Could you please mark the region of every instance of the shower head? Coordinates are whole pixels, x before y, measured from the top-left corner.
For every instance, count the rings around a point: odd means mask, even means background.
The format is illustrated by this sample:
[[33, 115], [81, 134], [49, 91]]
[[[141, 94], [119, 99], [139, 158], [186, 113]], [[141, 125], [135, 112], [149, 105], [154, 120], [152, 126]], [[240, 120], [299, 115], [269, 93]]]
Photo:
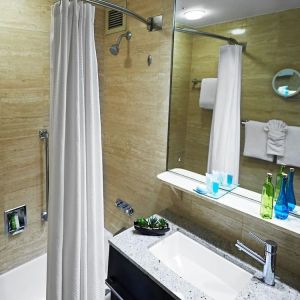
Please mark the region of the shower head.
[[119, 36], [116, 43], [111, 46], [110, 49], [109, 48], [111, 54], [116, 56], [117, 54], [118, 56], [119, 50], [119, 46], [123, 37], [124, 37], [129, 41], [131, 39], [132, 35], [133, 34], [129, 31], [127, 31], [127, 32]]
[[116, 56], [117, 54], [118, 56], [119, 50], [119, 45], [118, 44], [114, 44], [109, 48], [111, 49], [109, 49], [111, 54]]

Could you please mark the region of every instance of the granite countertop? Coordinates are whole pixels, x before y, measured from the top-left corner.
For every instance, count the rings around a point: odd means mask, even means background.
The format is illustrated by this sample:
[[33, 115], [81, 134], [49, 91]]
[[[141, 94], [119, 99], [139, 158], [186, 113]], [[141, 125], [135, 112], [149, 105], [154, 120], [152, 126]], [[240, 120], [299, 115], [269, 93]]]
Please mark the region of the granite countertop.
[[237, 296], [236, 300], [252, 299], [263, 300], [300, 300], [300, 293], [283, 283], [277, 280], [274, 288], [265, 284], [258, 279], [260, 272], [256, 269], [233, 256], [214, 246], [202, 239], [169, 221], [170, 231], [164, 236], [147, 236], [137, 233], [132, 227], [115, 236], [109, 241], [112, 246], [126, 257], [141, 270], [150, 277], [176, 299], [193, 300], [214, 300], [203, 292], [186, 281], [166, 266], [148, 250], [147, 249], [162, 239], [178, 230], [184, 234], [225, 258], [253, 274], [251, 281]]

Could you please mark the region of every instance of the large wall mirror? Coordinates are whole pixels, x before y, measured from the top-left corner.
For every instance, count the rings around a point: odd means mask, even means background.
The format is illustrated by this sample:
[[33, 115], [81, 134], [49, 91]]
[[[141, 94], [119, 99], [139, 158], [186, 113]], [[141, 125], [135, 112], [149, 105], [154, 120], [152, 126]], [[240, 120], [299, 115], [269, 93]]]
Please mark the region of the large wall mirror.
[[[289, 0], [280, 2], [271, 0], [259, 1], [240, 0], [238, 5], [234, 5], [234, 1], [227, 0], [207, 1], [197, 1], [177, 0], [176, 25], [174, 40], [173, 65], [171, 95], [169, 140], [168, 155], [168, 169], [180, 168], [202, 174], [207, 172], [209, 146], [213, 110], [199, 107], [199, 99], [204, 79], [217, 78], [220, 46], [237, 42], [247, 46], [242, 55], [241, 94], [241, 105], [240, 116], [241, 120], [250, 120], [262, 122], [267, 122], [274, 119], [283, 121], [289, 126], [295, 127], [300, 126], [300, 108], [299, 81], [298, 75], [300, 71], [300, 40], [296, 37], [300, 36], [300, 2]], [[280, 167], [279, 162], [273, 159], [266, 160], [247, 156], [243, 153], [245, 141], [245, 128], [241, 121], [240, 134], [240, 149], [239, 182], [240, 186], [260, 193], [267, 172], [273, 173], [275, 177]], [[297, 202], [300, 206], [300, 167], [295, 165], [295, 179], [294, 183]], [[289, 149], [292, 155], [300, 157], [300, 146], [293, 145], [293, 149]], [[194, 30], [204, 32], [204, 34], [196, 34]], [[293, 84], [298, 86], [285, 88]]]

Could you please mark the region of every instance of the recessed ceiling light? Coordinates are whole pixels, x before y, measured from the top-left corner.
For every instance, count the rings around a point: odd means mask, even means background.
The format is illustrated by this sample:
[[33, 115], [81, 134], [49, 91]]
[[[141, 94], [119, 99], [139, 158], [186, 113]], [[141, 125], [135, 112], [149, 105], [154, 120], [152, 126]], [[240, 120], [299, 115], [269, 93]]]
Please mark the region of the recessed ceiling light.
[[184, 11], [184, 15], [186, 19], [191, 20], [195, 20], [200, 19], [207, 13], [203, 10], [190, 10], [185, 12]]
[[234, 35], [241, 35], [245, 33], [246, 29], [244, 28], [238, 28], [231, 30], [231, 33]]

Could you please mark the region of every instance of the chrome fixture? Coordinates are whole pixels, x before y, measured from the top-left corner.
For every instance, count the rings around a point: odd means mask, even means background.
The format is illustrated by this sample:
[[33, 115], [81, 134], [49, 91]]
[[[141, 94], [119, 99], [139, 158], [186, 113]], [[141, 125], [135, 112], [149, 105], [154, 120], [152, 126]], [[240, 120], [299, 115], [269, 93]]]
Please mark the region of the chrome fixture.
[[248, 121], [249, 120], [241, 120], [241, 125], [244, 126], [245, 126]]
[[[162, 15], [158, 16], [153, 16], [149, 17], [146, 19], [143, 17], [134, 12], [133, 12], [126, 8], [110, 2], [102, 0], [83, 0], [86, 2], [94, 5], [98, 5], [107, 8], [112, 9], [127, 15], [134, 18], [143, 23], [147, 26], [147, 30], [151, 32], [151, 31], [155, 31], [162, 30], [162, 27], [163, 19]], [[61, 5], [61, 0], [60, 3]]]
[[109, 49], [111, 54], [116, 56], [117, 54], [118, 56], [119, 50], [119, 46], [121, 42], [123, 37], [125, 37], [127, 40], [128, 41], [131, 39], [132, 35], [133, 34], [129, 31], [125, 32], [127, 33], [122, 34], [118, 37], [117, 42], [110, 47], [110, 49]]
[[45, 142], [45, 167], [46, 175], [45, 184], [46, 190], [45, 194], [46, 202], [46, 209], [41, 213], [41, 217], [43, 221], [47, 221], [48, 219], [48, 213], [49, 193], [49, 134], [47, 129], [43, 129], [39, 130], [39, 139]]
[[200, 83], [201, 85], [202, 80], [200, 79], [195, 78], [193, 79], [192, 80], [193, 87], [194, 89], [196, 85]]
[[209, 37], [226, 41], [231, 45], [239, 45], [243, 47], [243, 51], [247, 50], [246, 49], [247, 43], [243, 42], [238, 42], [236, 39], [212, 33], [201, 31], [197, 30], [193, 28], [185, 28], [177, 27], [176, 26], [175, 31], [180, 32], [187, 33], [195, 35], [199, 35]]
[[255, 234], [251, 232], [250, 231], [250, 235], [257, 241], [265, 246], [265, 258], [262, 257], [258, 254], [246, 246], [241, 242], [238, 239], [236, 244], [235, 245], [238, 249], [238, 250], [242, 251], [253, 258], [264, 266], [263, 269], [262, 277], [262, 281], [268, 285], [272, 285], [271, 286], [275, 285], [275, 271], [276, 263], [277, 247], [277, 243], [271, 240], [267, 240], [265, 241], [260, 238]]
[[121, 199], [117, 199], [115, 203], [116, 206], [120, 209], [126, 214], [130, 216], [132, 216], [134, 214], [134, 210], [131, 206], [131, 205]]
[[148, 55], [147, 60], [148, 67], [149, 65], [150, 67], [153, 61], [153, 59], [151, 55]]
[[26, 205], [24, 205], [8, 210], [4, 211], [4, 216], [5, 232], [10, 235], [15, 235], [20, 233], [23, 232], [27, 224], [27, 220]]

